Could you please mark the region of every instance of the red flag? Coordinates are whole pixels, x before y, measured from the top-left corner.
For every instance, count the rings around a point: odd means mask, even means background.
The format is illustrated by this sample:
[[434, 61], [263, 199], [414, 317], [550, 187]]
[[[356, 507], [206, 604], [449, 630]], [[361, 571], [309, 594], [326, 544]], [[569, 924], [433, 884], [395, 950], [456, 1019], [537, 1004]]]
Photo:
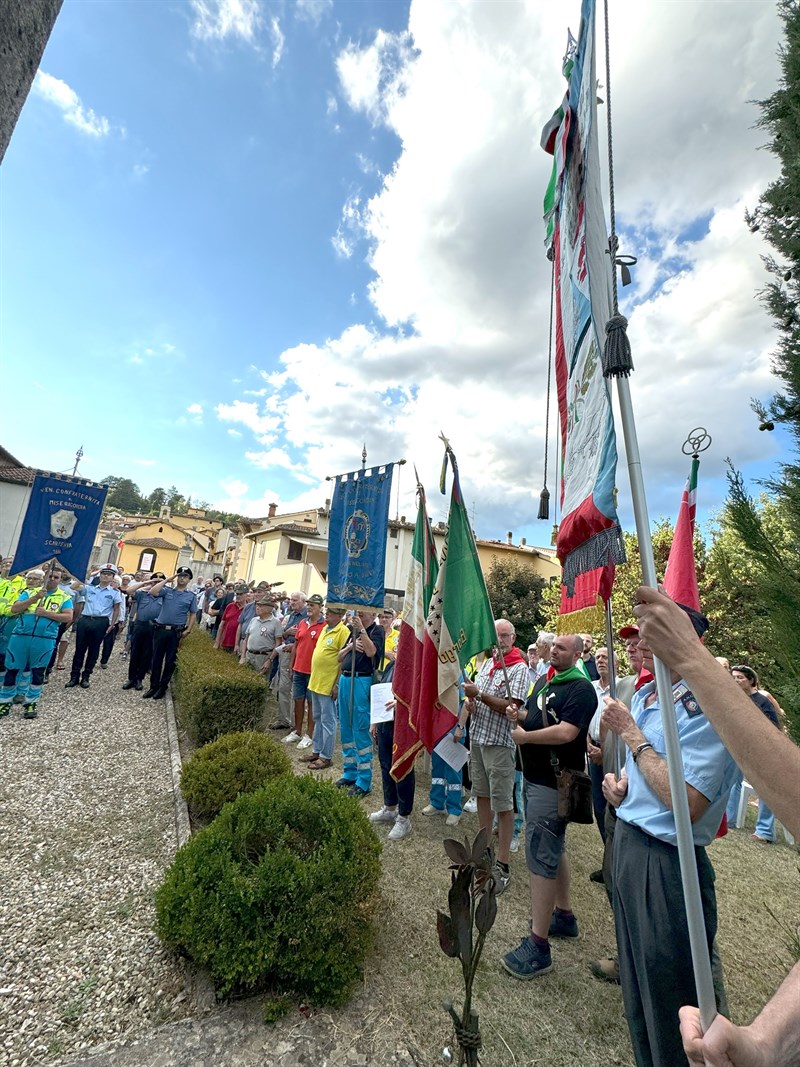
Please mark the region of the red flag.
[[664, 580], [664, 589], [673, 600], [699, 611], [701, 609], [695, 564], [693, 539], [694, 535], [699, 458], [694, 456], [690, 472], [683, 494]]
[[434, 540], [426, 509], [424, 489], [418, 486], [419, 506], [413, 543], [411, 565], [408, 577], [393, 677], [393, 692], [396, 699], [393, 748], [393, 761], [390, 773], [396, 782], [402, 780], [410, 771], [424, 744], [418, 726], [424, 638], [428, 608], [438, 572], [438, 562]]

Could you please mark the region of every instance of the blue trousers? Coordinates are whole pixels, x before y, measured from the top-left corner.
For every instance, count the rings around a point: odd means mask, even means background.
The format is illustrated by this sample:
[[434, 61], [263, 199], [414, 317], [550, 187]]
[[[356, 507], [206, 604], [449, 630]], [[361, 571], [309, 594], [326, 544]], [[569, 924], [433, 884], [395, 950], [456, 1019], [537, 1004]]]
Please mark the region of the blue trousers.
[[775, 819], [774, 815], [764, 802], [759, 799], [757, 820], [755, 830], [757, 836], [770, 841], [774, 841], [776, 837], [775, 830]]
[[10, 704], [17, 694], [23, 695], [25, 705], [36, 703], [41, 695], [45, 675], [55, 644], [54, 638], [47, 638], [40, 635], [21, 635], [14, 632], [9, 641], [5, 659], [6, 667], [2, 689], [0, 689], [0, 704]]
[[430, 805], [440, 810], [446, 810], [447, 814], [462, 815], [462, 770], [455, 770], [435, 752], [431, 752], [431, 785], [429, 794]]
[[338, 697], [340, 736], [342, 748], [343, 778], [349, 782], [353, 782], [366, 791], [371, 789], [373, 748], [370, 733], [370, 701], [371, 676], [356, 676], [354, 680], [352, 722], [350, 714], [351, 677], [343, 674], [339, 679]]
[[327, 760], [331, 760], [333, 756], [336, 734], [336, 703], [331, 696], [310, 691], [314, 723], [313, 742], [313, 750], [318, 756]]
[[397, 806], [399, 810], [399, 815], [406, 817], [410, 815], [413, 809], [415, 789], [415, 773], [413, 768], [400, 782], [395, 782], [390, 772], [393, 761], [393, 745], [394, 721], [377, 723], [377, 739], [378, 757], [382, 775], [384, 806], [392, 808]]
[[9, 641], [16, 627], [19, 620], [19, 615], [9, 615], [0, 616], [0, 669], [4, 669], [4, 660], [8, 646]]

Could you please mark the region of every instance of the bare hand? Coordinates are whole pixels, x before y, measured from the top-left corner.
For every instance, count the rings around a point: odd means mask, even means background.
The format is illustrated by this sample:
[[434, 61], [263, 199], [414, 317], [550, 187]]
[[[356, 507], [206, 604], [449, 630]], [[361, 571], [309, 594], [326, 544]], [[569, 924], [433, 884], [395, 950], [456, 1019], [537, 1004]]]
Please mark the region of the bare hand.
[[511, 734], [512, 739], [516, 745], [521, 745], [527, 743], [527, 732], [520, 726], [518, 725], [512, 729]]
[[508, 720], [513, 723], [517, 723], [519, 718], [519, 710], [517, 706], [513, 704], [506, 706], [505, 713]]
[[470, 682], [463, 685], [463, 692], [466, 697], [473, 700], [478, 697], [479, 690], [476, 684]]
[[604, 776], [602, 790], [607, 801], [615, 808], [619, 807], [624, 798], [627, 793], [628, 787], [628, 779], [624, 773], [618, 781], [613, 774], [609, 773]]
[[602, 719], [608, 729], [618, 735], [622, 735], [626, 729], [635, 724], [629, 710], [625, 704], [618, 700], [605, 697], [605, 707], [602, 715]]
[[594, 745], [587, 738], [587, 753], [590, 760], [596, 765], [601, 766], [602, 764], [602, 748]]
[[377, 743], [377, 724], [371, 724], [369, 730], [370, 736], [372, 739], [373, 743]]
[[717, 1015], [705, 1035], [702, 1031], [699, 1009], [684, 1005], [679, 1012], [681, 1036], [690, 1067], [762, 1067], [765, 1063], [765, 1051], [751, 1035], [748, 1027], [738, 1027], [721, 1015]]
[[670, 598], [662, 591], [641, 585], [636, 591], [633, 612], [637, 619], [644, 644], [663, 662], [682, 674], [682, 669], [698, 651], [698, 639], [688, 615]]

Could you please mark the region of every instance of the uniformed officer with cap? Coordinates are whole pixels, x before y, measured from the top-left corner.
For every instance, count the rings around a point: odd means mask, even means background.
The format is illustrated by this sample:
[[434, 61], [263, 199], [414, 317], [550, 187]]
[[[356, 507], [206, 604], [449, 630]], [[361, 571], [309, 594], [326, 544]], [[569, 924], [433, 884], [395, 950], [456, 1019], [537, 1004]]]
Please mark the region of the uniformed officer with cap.
[[178, 647], [182, 636], [192, 630], [197, 620], [197, 597], [188, 587], [193, 575], [191, 568], [179, 568], [171, 580], [175, 586], [168, 585], [166, 579], [157, 583], [150, 590], [150, 596], [161, 599], [161, 609], [154, 623], [153, 655], [149, 689], [143, 694], [144, 698], [162, 699], [165, 695], [175, 666]]
[[161, 600], [150, 595], [150, 591], [155, 584], [166, 580], [166, 576], [159, 571], [149, 580], [138, 583], [135, 591], [132, 596], [132, 612], [134, 616], [131, 634], [131, 646], [128, 667], [128, 679], [121, 687], [126, 690], [135, 689], [140, 692], [143, 688], [143, 679], [150, 670], [152, 661], [153, 647], [154, 624], [161, 611], [162, 605]]
[[116, 625], [122, 606], [122, 595], [112, 584], [117, 569], [112, 565], [103, 565], [97, 576], [98, 584], [74, 582], [72, 588], [84, 594], [85, 600], [83, 610], [76, 626], [76, 647], [71, 667], [71, 676], [65, 687], [72, 688], [79, 684], [83, 688], [89, 688], [89, 680], [96, 663], [104, 636]]

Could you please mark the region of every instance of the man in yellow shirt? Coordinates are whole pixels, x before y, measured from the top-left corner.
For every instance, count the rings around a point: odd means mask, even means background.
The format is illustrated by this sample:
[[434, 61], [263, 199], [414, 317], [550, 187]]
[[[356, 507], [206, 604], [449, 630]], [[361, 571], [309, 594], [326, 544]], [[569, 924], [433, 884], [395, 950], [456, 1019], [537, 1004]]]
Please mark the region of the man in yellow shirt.
[[311, 696], [314, 725], [312, 754], [304, 759], [311, 770], [322, 770], [331, 766], [336, 735], [338, 684], [341, 668], [338, 655], [350, 639], [350, 630], [343, 624], [344, 609], [329, 604], [326, 613], [326, 625], [317, 642], [311, 662], [311, 673], [307, 689]]
[[384, 607], [379, 614], [379, 621], [385, 633], [384, 640], [384, 655], [381, 664], [381, 671], [385, 671], [389, 664], [395, 662], [396, 658], [396, 651], [399, 638], [399, 630], [394, 628], [394, 624], [396, 617], [396, 613], [393, 609]]

